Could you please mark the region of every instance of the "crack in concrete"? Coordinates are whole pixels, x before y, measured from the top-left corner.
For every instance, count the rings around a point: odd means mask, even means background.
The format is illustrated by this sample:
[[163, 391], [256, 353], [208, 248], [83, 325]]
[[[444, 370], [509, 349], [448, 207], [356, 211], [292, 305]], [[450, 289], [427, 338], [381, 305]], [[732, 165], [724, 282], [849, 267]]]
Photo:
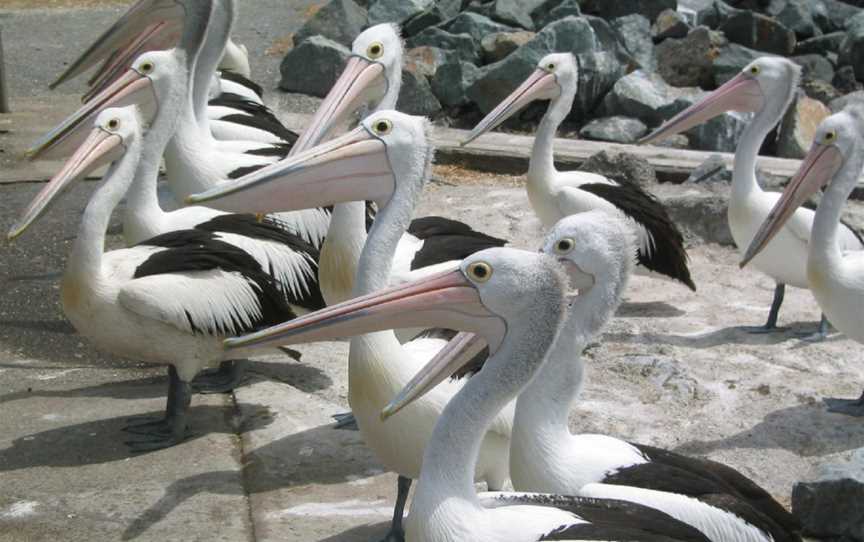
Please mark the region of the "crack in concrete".
[[239, 451], [240, 472], [241, 484], [246, 505], [247, 515], [250, 527], [250, 542], [257, 542], [258, 538], [257, 533], [257, 527], [254, 516], [251, 498], [251, 494], [249, 490], [249, 480], [247, 476], [247, 470], [246, 451], [243, 436], [243, 425], [242, 414], [236, 393], [232, 390], [230, 395], [236, 421], [233, 425]]

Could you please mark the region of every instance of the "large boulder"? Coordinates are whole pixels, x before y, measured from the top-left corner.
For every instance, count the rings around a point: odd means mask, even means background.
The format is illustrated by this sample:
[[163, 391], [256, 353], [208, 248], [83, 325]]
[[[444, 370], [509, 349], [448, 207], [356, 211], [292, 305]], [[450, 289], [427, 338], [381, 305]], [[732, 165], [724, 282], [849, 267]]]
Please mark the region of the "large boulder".
[[812, 0], [775, 0], [768, 5], [767, 13], [772, 16], [783, 25], [794, 32], [799, 39], [806, 39], [823, 33], [814, 19], [814, 9], [817, 3]]
[[668, 39], [657, 45], [655, 51], [657, 62], [657, 70], [664, 80], [672, 85], [681, 87], [696, 86], [703, 88], [711, 88], [714, 83], [714, 62], [722, 49], [727, 43], [722, 33], [711, 30], [703, 26], [694, 29], [683, 39]]
[[453, 61], [440, 66], [431, 82], [431, 89], [442, 105], [449, 107], [459, 107], [467, 105], [470, 101], [467, 95], [467, 91], [480, 75], [480, 69], [472, 64], [460, 61]]
[[391, 22], [401, 25], [410, 19], [421, 14], [434, 7], [435, 0], [374, 0], [369, 4], [368, 13], [368, 23], [370, 26], [382, 23]]
[[616, 31], [621, 42], [627, 51], [642, 69], [655, 72], [657, 64], [654, 53], [654, 45], [651, 30], [651, 23], [644, 16], [637, 14], [631, 14], [613, 19], [609, 22], [611, 27]]
[[729, 44], [728, 46], [721, 49], [720, 53], [716, 58], [714, 62], [714, 79], [716, 87], [721, 85], [740, 73], [743, 68], [759, 57], [766, 56], [764, 53], [736, 44]]
[[408, 114], [433, 117], [442, 111], [441, 105], [436, 98], [426, 77], [425, 76], [406, 69], [403, 73], [402, 87], [400, 93], [397, 103], [397, 110]]
[[818, 127], [820, 123], [832, 113], [827, 106], [818, 101], [800, 94], [793, 106], [789, 108], [782, 121], [777, 144], [777, 152], [778, 156], [789, 158], [803, 158], [809, 150]]
[[846, 36], [845, 32], [833, 32], [798, 41], [794, 52], [799, 55], [808, 54], [816, 54], [825, 55], [830, 52], [839, 52], [841, 46]]
[[647, 133], [647, 128], [644, 123], [637, 119], [620, 116], [606, 117], [593, 120], [581, 128], [579, 132], [580, 136], [585, 139], [614, 142], [628, 144], [635, 143], [641, 137]]
[[686, 36], [690, 30], [690, 27], [683, 15], [676, 10], [672, 9], [667, 9], [659, 14], [652, 28], [652, 32], [655, 41], [660, 42], [668, 38], [682, 38]]
[[474, 39], [468, 34], [453, 34], [440, 28], [432, 27], [424, 30], [407, 41], [407, 47], [412, 48], [422, 46], [430, 46], [453, 52], [459, 59], [468, 62], [475, 63], [479, 62], [479, 55], [475, 45]]
[[591, 156], [579, 166], [579, 170], [599, 174], [622, 184], [633, 183], [645, 188], [656, 185], [658, 181], [655, 169], [647, 160], [633, 154], [624, 152], [612, 152], [602, 151]]
[[847, 462], [825, 465], [817, 469], [812, 480], [799, 482], [794, 486], [792, 494], [792, 507], [794, 515], [801, 520], [806, 534], [823, 539], [864, 542], [864, 450], [857, 450]]
[[833, 65], [824, 56], [816, 54], [810, 54], [806, 55], [801, 55], [789, 58], [794, 62], [802, 67], [802, 77], [816, 79], [828, 82], [832, 81], [835, 73]]
[[610, 19], [635, 13], [643, 14], [653, 22], [659, 15], [663, 11], [667, 9], [676, 9], [677, 5], [677, 0], [583, 0], [581, 3], [583, 10], [587, 13], [596, 13], [605, 18]]
[[442, 25], [443, 29], [452, 34], [469, 34], [478, 44], [482, 41], [484, 37], [490, 34], [509, 32], [516, 30], [512, 27], [496, 22], [482, 14], [471, 12], [464, 12]]
[[860, 80], [864, 80], [864, 11], [853, 17], [847, 22], [846, 29], [846, 36], [840, 48], [840, 59], [841, 63], [851, 65], [854, 71], [856, 79]]
[[343, 45], [325, 37], [316, 35], [308, 38], [292, 49], [283, 60], [280, 67], [281, 74], [280, 89], [290, 92], [295, 92], [322, 97], [326, 95], [335, 83], [351, 53], [349, 49]]
[[759, 13], [741, 10], [731, 15], [721, 24], [719, 28], [731, 42], [739, 44], [752, 49], [780, 55], [789, 55], [793, 53], [796, 43], [795, 33], [787, 28], [777, 20]]
[[295, 46], [313, 35], [321, 35], [350, 48], [355, 37], [366, 27], [368, 15], [367, 11], [352, 0], [332, 0], [315, 13], [294, 35], [294, 42]]
[[489, 34], [483, 37], [481, 41], [481, 47], [483, 54], [483, 59], [488, 63], [493, 63], [502, 60], [520, 47], [531, 41], [537, 35], [533, 32], [527, 31], [516, 31], [512, 32], [500, 32]]
[[841, 0], [820, 0], [825, 6], [828, 20], [822, 26], [823, 32], [830, 32], [844, 30], [848, 21], [857, 14], [861, 12], [861, 9]]
[[650, 126], [657, 126], [687, 106], [677, 103], [682, 97], [698, 95], [697, 89], [678, 89], [667, 84], [660, 75], [642, 70], [636, 70], [617, 81], [610, 92], [605, 96], [603, 104], [603, 113], [610, 116], [621, 115], [639, 119]]
[[564, 0], [559, 2], [555, 7], [548, 11], [544, 11], [541, 16], [536, 10], [532, 15], [535, 21], [536, 28], [542, 28], [558, 20], [568, 16], [582, 16], [582, 11], [578, 0]]
[[512, 27], [520, 27], [527, 30], [534, 30], [535, 26], [531, 14], [531, 6], [519, 0], [497, 0], [487, 4], [473, 4], [467, 9], [474, 10], [487, 16], [493, 20]]

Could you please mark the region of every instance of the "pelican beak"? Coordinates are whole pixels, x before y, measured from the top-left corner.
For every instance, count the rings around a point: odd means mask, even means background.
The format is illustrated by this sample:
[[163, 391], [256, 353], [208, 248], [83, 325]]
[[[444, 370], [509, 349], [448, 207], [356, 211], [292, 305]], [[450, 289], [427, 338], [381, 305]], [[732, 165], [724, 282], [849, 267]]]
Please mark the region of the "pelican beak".
[[560, 94], [560, 87], [554, 74], [545, 70], [538, 68], [509, 96], [504, 100], [475, 127], [461, 144], [463, 146], [470, 144], [475, 139], [498, 126], [535, 100], [541, 100], [554, 98]]
[[76, 180], [81, 179], [94, 170], [119, 158], [125, 150], [121, 137], [97, 127], [91, 133], [87, 139], [63, 167], [36, 196], [7, 234], [8, 240], [13, 240], [19, 236], [48, 209], [51, 204]]
[[486, 345], [485, 340], [477, 334], [461, 332], [452, 339], [426, 364], [381, 412], [380, 417], [383, 422], [410, 404], [421, 398], [440, 383], [451, 376], [476, 356]]
[[358, 56], [352, 56], [338, 80], [323, 101], [306, 129], [301, 134], [291, 151], [291, 155], [307, 150], [322, 141], [333, 128], [343, 123], [349, 115], [355, 112], [365, 103], [369, 101], [368, 91], [382, 87], [386, 88], [387, 82], [383, 65]]
[[129, 68], [137, 57], [144, 53], [149, 51], [170, 49], [179, 39], [179, 31], [180, 27], [170, 22], [160, 21], [149, 26], [123, 48], [114, 52], [88, 82], [91, 87], [82, 98], [82, 103], [87, 103], [102, 92]]
[[67, 68], [49, 88], [53, 89], [65, 82], [79, 75], [102, 60], [111, 56], [114, 51], [124, 48], [128, 43], [128, 36], [138, 36], [151, 25], [163, 21], [171, 21], [182, 20], [185, 15], [184, 7], [175, 0], [138, 0], [76, 60]]
[[843, 157], [840, 151], [834, 146], [814, 143], [795, 175], [791, 180], [752, 240], [740, 264], [742, 268], [763, 250], [799, 207], [803, 204], [814, 194], [829, 183], [843, 164]]
[[59, 158], [67, 156], [82, 144], [96, 116], [104, 110], [111, 107], [120, 107], [135, 104], [139, 105], [143, 119], [148, 123], [155, 116], [158, 105], [152, 82], [148, 77], [133, 70], [129, 70], [92, 100], [35, 143], [27, 153], [28, 159], [33, 160], [41, 158]]
[[483, 304], [475, 285], [467, 279], [461, 270], [442, 273], [347, 301], [250, 335], [225, 340], [225, 347], [230, 350], [242, 348], [274, 346], [324, 341], [379, 331], [408, 327], [438, 327], [471, 331], [482, 334], [493, 349], [499, 346], [504, 336], [505, 324], [502, 319], [489, 311]]
[[756, 112], [762, 109], [765, 97], [757, 80], [744, 73], [740, 73], [695, 104], [678, 114], [651, 133], [640, 140], [640, 144], [651, 143], [693, 128], [729, 111], [748, 112]]
[[383, 206], [395, 191], [395, 177], [390, 164], [385, 143], [361, 126], [347, 134], [233, 181], [226, 182], [205, 192], [187, 197], [186, 203], [192, 205], [205, 205], [225, 211], [249, 213], [267, 213], [297, 210], [332, 205], [345, 202], [371, 200]]

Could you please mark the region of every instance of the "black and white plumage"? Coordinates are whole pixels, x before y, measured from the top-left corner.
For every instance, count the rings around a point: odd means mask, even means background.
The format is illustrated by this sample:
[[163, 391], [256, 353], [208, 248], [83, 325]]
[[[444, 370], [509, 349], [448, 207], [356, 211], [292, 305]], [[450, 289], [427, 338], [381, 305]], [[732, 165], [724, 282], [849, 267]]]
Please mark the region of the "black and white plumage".
[[467, 144], [500, 124], [534, 100], [552, 100], [538, 128], [529, 165], [527, 191], [532, 208], [545, 228], [551, 228], [561, 219], [569, 215], [596, 210], [601, 210], [627, 217], [638, 237], [640, 268], [652, 275], [664, 277], [680, 282], [695, 291], [695, 286], [690, 276], [683, 236], [661, 203], [648, 193], [631, 183], [619, 183], [600, 175], [578, 171], [560, 172], [556, 169], [553, 155], [555, 133], [570, 112], [578, 87], [578, 68], [576, 59], [572, 53], [549, 54], [539, 62], [536, 70], [527, 80], [482, 120], [472, 131], [463, 144]]

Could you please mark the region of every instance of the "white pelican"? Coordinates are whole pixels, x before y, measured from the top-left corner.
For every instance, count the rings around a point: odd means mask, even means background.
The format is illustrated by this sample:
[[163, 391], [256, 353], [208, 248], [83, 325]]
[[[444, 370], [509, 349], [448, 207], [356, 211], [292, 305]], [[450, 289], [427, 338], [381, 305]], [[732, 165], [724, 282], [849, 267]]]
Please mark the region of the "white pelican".
[[[407, 539], [416, 542], [587, 540], [628, 541], [671, 540], [709, 540], [696, 530], [659, 511], [638, 504], [545, 494], [499, 493], [478, 497], [474, 485], [475, 466], [483, 457], [489, 429], [542, 365], [545, 353], [552, 344], [565, 309], [567, 277], [558, 261], [543, 254], [495, 247], [470, 256], [455, 270], [367, 295], [304, 317], [292, 324], [225, 341], [227, 346], [244, 348], [317, 335], [316, 331], [347, 336], [400, 325], [437, 326], [475, 332], [483, 336], [493, 353], [480, 373], [470, 379], [443, 409], [426, 448], [420, 477], [407, 522]], [[447, 362], [426, 365], [380, 415], [395, 423], [417, 402], [440, 390], [439, 383], [451, 375], [454, 365]]]
[[[813, 221], [807, 259], [807, 276], [809, 286], [821, 308], [835, 327], [855, 341], [864, 344], [864, 251], [847, 252], [844, 248], [845, 232], [840, 220], [843, 206], [858, 183], [864, 160], [864, 132], [864, 112], [858, 106], [852, 106], [828, 118], [820, 125], [809, 153], [758, 231], [744, 255], [742, 266], [755, 259], [782, 229], [809, 227], [811, 222], [803, 222], [798, 208], [819, 190], [825, 188]], [[864, 416], [864, 392], [857, 400], [825, 399], [830, 411], [856, 416]]]
[[620, 184], [597, 174], [576, 171], [558, 172], [554, 164], [554, 138], [559, 127], [570, 112], [578, 87], [578, 71], [576, 57], [572, 53], [549, 54], [540, 61], [534, 73], [475, 127], [463, 143], [465, 145], [499, 125], [533, 101], [540, 100], [552, 100], [538, 128], [529, 165], [527, 191], [530, 203], [545, 228], [550, 228], [562, 218], [577, 213], [598, 209], [622, 214], [632, 221], [639, 237], [638, 264], [651, 274], [665, 276], [678, 281], [695, 291], [687, 264], [688, 258], [683, 245], [683, 236], [659, 201], [633, 183]]
[[[252, 256], [205, 231], [191, 230], [174, 232], [146, 241], [134, 247], [104, 253], [105, 237], [111, 214], [131, 184], [141, 151], [140, 122], [133, 107], [109, 110], [100, 115], [90, 136], [48, 185], [43, 188], [10, 231], [9, 239], [19, 236], [91, 163], [108, 157], [117, 159], [87, 205], [62, 281], [61, 300], [65, 314], [78, 331], [104, 351], [145, 362], [169, 365], [170, 381], [165, 419], [131, 426], [127, 430], [145, 437], [128, 443], [136, 453], [179, 444], [186, 435], [187, 411], [191, 396], [191, 380], [203, 369], [231, 358], [222, 347], [222, 338], [293, 317], [276, 283]], [[187, 10], [210, 9], [198, 3], [187, 2]]]
[[569, 272], [571, 289], [579, 289], [567, 308], [556, 339], [541, 370], [519, 396], [516, 405], [510, 455], [510, 471], [514, 489], [520, 491], [541, 492], [625, 500], [656, 508], [698, 529], [714, 542], [738, 541], [763, 542], [800, 539], [798, 522], [764, 490], [732, 468], [706, 459], [694, 459], [654, 447], [631, 443], [601, 434], [570, 434], [568, 406], [574, 403], [582, 387], [583, 371], [581, 352], [612, 316], [619, 305], [635, 262], [636, 245], [626, 222], [600, 210], [571, 216], [561, 220], [548, 234], [543, 251], [558, 258]]
[[[734, 240], [740, 251], [745, 250], [763, 221], [780, 196], [776, 193], [764, 191], [757, 182], [755, 171], [759, 149], [767, 136], [781, 119], [796, 93], [800, 76], [800, 67], [791, 61], [778, 57], [764, 57], [756, 60], [744, 68], [741, 73], [701, 100], [676, 116], [641, 141], [647, 143], [690, 129], [728, 111], [750, 112], [757, 113], [741, 136], [735, 154], [731, 195], [728, 212], [729, 225]], [[779, 311], [784, 297], [786, 285], [807, 289], [806, 264], [807, 247], [814, 216], [813, 210], [801, 208], [796, 211], [796, 220], [787, 224], [753, 262], [754, 267], [772, 278], [776, 283], [773, 302], [765, 326], [750, 329], [755, 332], [768, 332], [776, 330]], [[862, 250], [864, 243], [851, 228], [843, 227], [838, 235], [842, 250]], [[828, 323], [823, 314], [818, 333], [812, 339], [824, 338], [828, 330]]]
[[[427, 120], [391, 111], [373, 113], [361, 122], [360, 126], [347, 134], [299, 154], [278, 165], [280, 170], [268, 175], [273, 166], [195, 198], [218, 208], [249, 212], [265, 212], [264, 208], [283, 209], [371, 200], [378, 204], [379, 210], [359, 259], [354, 294], [364, 294], [386, 286], [390, 280], [397, 246], [411, 220], [411, 215], [430, 173], [433, 150], [427, 140]], [[445, 343], [439, 339], [421, 339], [402, 345], [391, 330], [352, 339], [349, 360], [349, 403], [365, 441], [387, 468], [399, 473], [399, 490], [390, 538], [400, 540], [402, 512], [412, 480], [419, 476], [423, 451], [440, 412], [466, 379], [449, 381], [385, 425], [379, 418], [380, 410], [430, 356]], [[490, 487], [500, 489], [507, 481], [507, 460], [512, 410], [508, 409], [499, 416], [484, 442], [476, 470], [477, 480], [486, 480]], [[318, 335], [305, 333], [285, 345], [337, 338], [333, 335]]]

